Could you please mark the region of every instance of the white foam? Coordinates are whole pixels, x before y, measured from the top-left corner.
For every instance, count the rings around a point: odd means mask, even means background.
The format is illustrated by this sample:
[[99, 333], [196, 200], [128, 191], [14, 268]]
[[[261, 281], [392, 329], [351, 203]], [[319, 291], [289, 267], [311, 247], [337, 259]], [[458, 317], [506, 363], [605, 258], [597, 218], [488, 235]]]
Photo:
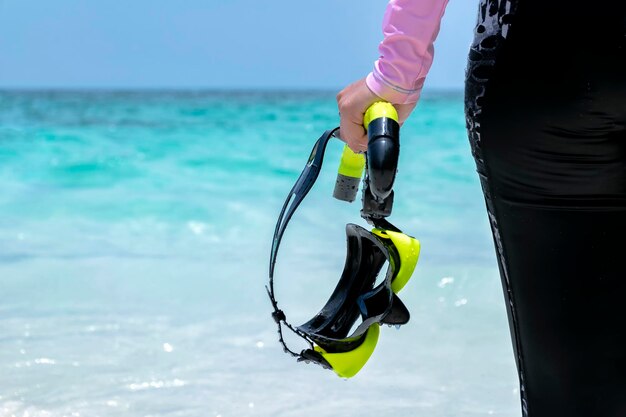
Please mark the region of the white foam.
[[439, 281], [438, 286], [439, 288], [443, 288], [455, 282], [453, 277], [444, 277]]
[[187, 385], [187, 382], [179, 379], [175, 379], [170, 381], [157, 380], [135, 383], [128, 384], [126, 387], [132, 391], [138, 391], [150, 389], [157, 389], [166, 388], [181, 387]]
[[468, 300], [466, 298], [462, 298], [456, 301], [455, 301], [454, 305], [457, 307], [459, 307], [467, 304]]

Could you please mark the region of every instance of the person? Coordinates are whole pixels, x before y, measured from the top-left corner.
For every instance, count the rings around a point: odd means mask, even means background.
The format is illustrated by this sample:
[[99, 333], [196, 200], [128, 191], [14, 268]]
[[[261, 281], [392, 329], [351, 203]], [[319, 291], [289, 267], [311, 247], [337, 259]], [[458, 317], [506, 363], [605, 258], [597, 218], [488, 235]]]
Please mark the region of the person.
[[[626, 296], [626, 264], [623, 239], [626, 232], [626, 0], [607, 0], [595, 3], [577, 0], [480, 0], [478, 8], [478, 19], [466, 69], [465, 108], [468, 134], [484, 196], [501, 276], [519, 379], [522, 415], [532, 417], [626, 417], [626, 315], [623, 309]], [[395, 104], [403, 122], [413, 110], [433, 58], [433, 47], [447, 0], [391, 0], [383, 22], [384, 38], [372, 73], [345, 88], [336, 96], [341, 118], [341, 136], [354, 151], [366, 151], [367, 141], [361, 122], [364, 110], [373, 102], [382, 99]]]

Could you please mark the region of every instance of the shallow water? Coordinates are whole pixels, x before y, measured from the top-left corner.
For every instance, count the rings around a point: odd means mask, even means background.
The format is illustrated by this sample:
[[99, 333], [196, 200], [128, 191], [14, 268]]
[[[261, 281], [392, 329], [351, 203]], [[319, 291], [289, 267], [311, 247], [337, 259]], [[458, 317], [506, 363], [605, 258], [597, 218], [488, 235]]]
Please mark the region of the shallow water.
[[[271, 238], [278, 211], [320, 133], [338, 123], [332, 93], [85, 92], [0, 92], [0, 311], [0, 416], [196, 416], [200, 417], [291, 416], [519, 416], [517, 381], [500, 284], [481, 192], [465, 134], [461, 94], [428, 94], [402, 130], [402, 150], [392, 222], [422, 240], [422, 255], [413, 278], [401, 295], [413, 314], [410, 323], [399, 330], [384, 328], [374, 356], [358, 376], [347, 382], [316, 366], [297, 364], [281, 351], [264, 289]], [[288, 317], [297, 324], [313, 315], [334, 287], [343, 266], [346, 222], [360, 223], [357, 205], [334, 201], [331, 196], [341, 144], [330, 144], [321, 178], [295, 217], [282, 245], [277, 270], [277, 296]]]

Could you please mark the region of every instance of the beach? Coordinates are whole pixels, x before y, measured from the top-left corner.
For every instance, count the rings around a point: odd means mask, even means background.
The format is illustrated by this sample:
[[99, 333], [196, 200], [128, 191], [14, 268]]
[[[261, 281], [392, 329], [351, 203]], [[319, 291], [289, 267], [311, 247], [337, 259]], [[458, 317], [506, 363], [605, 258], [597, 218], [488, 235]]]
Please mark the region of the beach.
[[[0, 410], [0, 417], [79, 416], [317, 417], [502, 416], [519, 415], [519, 392], [502, 291], [484, 202], [466, 136], [462, 92], [426, 92], [413, 116], [401, 129], [401, 151], [392, 222], [421, 241], [422, 251], [416, 272], [401, 295], [413, 318], [399, 330], [383, 328], [377, 350], [361, 373], [347, 382], [318, 366], [299, 364], [281, 351], [265, 289], [271, 240], [278, 213], [319, 135], [339, 123], [333, 92], [277, 91], [0, 91]], [[345, 224], [364, 224], [359, 215], [359, 201], [349, 204], [331, 198], [342, 144], [330, 143], [319, 180], [292, 221], [281, 247], [276, 273], [277, 298], [291, 322], [298, 324], [311, 318], [328, 298], [341, 273], [345, 256]]]

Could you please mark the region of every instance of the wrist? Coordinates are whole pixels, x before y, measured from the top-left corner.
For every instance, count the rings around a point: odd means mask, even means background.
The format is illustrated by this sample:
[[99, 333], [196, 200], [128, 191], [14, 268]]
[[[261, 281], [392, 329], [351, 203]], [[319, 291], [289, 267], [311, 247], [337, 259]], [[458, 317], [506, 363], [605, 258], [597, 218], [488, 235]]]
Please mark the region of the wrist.
[[420, 84], [418, 88], [412, 89], [407, 89], [396, 85], [387, 79], [375, 68], [366, 78], [366, 85], [375, 95], [393, 104], [403, 104], [414, 103], [418, 101], [421, 93], [422, 85]]

